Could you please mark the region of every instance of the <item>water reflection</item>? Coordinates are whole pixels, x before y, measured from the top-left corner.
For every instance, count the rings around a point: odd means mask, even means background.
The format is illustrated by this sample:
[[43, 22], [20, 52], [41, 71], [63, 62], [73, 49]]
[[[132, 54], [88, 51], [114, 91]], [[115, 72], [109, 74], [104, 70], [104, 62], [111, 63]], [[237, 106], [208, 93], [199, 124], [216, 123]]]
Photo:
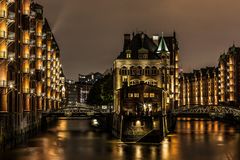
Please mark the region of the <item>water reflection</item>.
[[92, 131], [87, 120], [59, 120], [56, 126], [48, 130], [48, 132], [30, 140], [27, 144], [21, 146], [17, 149], [0, 154], [0, 159], [7, 160], [66, 160], [64, 159], [71, 160], [79, 159], [88, 160], [109, 160], [107, 159], [122, 160], [129, 159], [140, 160], [144, 159], [149, 160], [159, 159], [168, 160], [185, 160], [192, 159], [196, 160], [200, 159], [211, 160], [223, 160], [240, 159], [239, 149], [240, 151], [240, 133], [234, 126], [214, 121], [208, 121], [201, 119], [193, 119], [186, 118], [178, 120], [175, 133], [168, 136], [158, 145], [154, 145], [126, 144], [122, 143], [118, 140], [114, 139], [109, 135], [105, 133], [96, 132]]

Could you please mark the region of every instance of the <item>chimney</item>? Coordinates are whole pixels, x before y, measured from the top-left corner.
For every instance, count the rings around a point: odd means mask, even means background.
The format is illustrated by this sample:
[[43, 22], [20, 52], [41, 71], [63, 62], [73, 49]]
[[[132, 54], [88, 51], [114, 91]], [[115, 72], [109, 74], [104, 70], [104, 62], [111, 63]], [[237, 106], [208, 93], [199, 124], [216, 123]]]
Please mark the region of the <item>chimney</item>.
[[124, 34], [124, 48], [122, 49], [126, 50], [131, 48], [130, 47], [131, 35], [129, 34]]
[[152, 38], [154, 43], [158, 46], [159, 44], [159, 36], [157, 35], [153, 35]]

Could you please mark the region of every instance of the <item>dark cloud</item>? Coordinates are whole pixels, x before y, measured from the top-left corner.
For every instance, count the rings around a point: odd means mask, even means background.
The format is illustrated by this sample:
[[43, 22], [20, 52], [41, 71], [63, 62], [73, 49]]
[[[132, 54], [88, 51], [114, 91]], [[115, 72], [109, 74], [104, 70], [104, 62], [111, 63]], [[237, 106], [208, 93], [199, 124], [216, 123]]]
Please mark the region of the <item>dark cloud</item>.
[[122, 44], [123, 34], [127, 32], [132, 32], [137, 30], [141, 30], [151, 34], [164, 32], [166, 34], [170, 34], [174, 29], [177, 33], [177, 35], [180, 45], [181, 61], [181, 65], [185, 71], [189, 71], [195, 68], [199, 68], [208, 65], [216, 65], [219, 55], [230, 46], [234, 41], [237, 46], [240, 40], [240, 22], [238, 18], [240, 7], [240, 2], [236, 0], [203, 0], [199, 1], [187, 0], [119, 0], [89, 0], [85, 1], [81, 0], [38, 0], [38, 2], [44, 6], [45, 15], [49, 20], [59, 44], [62, 52], [62, 59], [65, 73], [68, 78], [76, 79], [78, 73], [87, 73], [93, 71], [98, 71], [102, 72], [106, 69], [112, 66], [113, 61], [121, 50]]

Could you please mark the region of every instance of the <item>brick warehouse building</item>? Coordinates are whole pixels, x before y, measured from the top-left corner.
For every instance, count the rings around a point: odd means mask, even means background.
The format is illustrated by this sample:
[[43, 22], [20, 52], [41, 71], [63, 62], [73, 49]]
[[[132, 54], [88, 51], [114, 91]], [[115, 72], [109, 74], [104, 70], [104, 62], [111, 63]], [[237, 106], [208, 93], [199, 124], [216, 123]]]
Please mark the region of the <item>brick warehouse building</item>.
[[[18, 137], [18, 135], [24, 135], [38, 127], [41, 119], [41, 112], [46, 110], [60, 107], [64, 96], [64, 79], [63, 71], [61, 67], [60, 56], [60, 49], [51, 31], [51, 29], [47, 21], [43, 16], [43, 7], [31, 0], [21, 0], [17, 1], [13, 0], [1, 0], [0, 3], [0, 128], [0, 144], [9, 143], [10, 137]], [[19, 139], [14, 140], [19, 142]]]
[[209, 67], [203, 68], [199, 70], [195, 70], [191, 73], [180, 73], [180, 106], [206, 105], [227, 105], [232, 106], [239, 107], [240, 103], [240, 84], [239, 86], [240, 80], [240, 48], [234, 45], [228, 49], [227, 53], [223, 53], [219, 58], [217, 67]]

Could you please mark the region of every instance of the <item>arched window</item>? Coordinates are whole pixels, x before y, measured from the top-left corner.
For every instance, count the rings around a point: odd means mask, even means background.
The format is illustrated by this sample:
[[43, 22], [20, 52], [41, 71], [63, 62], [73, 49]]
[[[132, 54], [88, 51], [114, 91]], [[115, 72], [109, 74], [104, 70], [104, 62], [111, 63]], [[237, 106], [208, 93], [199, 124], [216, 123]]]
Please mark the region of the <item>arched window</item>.
[[157, 81], [153, 79], [149, 79], [144, 82], [147, 83], [149, 85], [156, 86], [157, 85]]
[[120, 73], [122, 75], [127, 75], [127, 68], [125, 66], [121, 68]]
[[138, 79], [134, 79], [130, 81], [130, 85], [133, 85], [140, 84], [140, 80]]
[[148, 67], [145, 67], [145, 75], [148, 75], [146, 76], [150, 75], [150, 67], [146, 66]]
[[143, 75], [143, 70], [141, 66], [138, 66], [137, 69], [137, 75], [139, 76]]
[[153, 75], [157, 75], [158, 73], [157, 72], [157, 68], [155, 66], [151, 68], [151, 74]]
[[130, 75], [133, 76], [137, 75], [137, 68], [133, 66], [131, 67], [130, 68]]

